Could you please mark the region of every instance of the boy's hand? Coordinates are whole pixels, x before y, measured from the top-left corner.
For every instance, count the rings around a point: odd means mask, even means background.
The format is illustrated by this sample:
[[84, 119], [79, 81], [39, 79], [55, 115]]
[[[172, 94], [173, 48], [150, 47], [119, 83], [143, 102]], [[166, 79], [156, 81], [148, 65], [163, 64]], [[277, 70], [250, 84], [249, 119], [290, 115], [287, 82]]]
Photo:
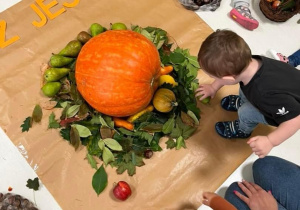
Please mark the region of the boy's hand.
[[216, 91], [212, 85], [210, 84], [202, 84], [204, 85], [200, 85], [198, 89], [196, 89], [196, 93], [195, 95], [196, 97], [201, 96], [199, 99], [200, 100], [202, 100], [210, 96], [212, 99], [216, 93]]
[[242, 194], [237, 191], [234, 192], [238, 197], [248, 205], [251, 210], [267, 210], [265, 209], [272, 210], [276, 210], [278, 209], [276, 199], [271, 195], [271, 191], [267, 192], [258, 185], [253, 183], [250, 183], [244, 180], [242, 181], [244, 182], [239, 182], [238, 184], [241, 189], [247, 196], [242, 195]]
[[260, 158], [262, 158], [266, 156], [271, 150], [274, 146], [269, 140], [267, 136], [257, 136], [250, 138], [247, 142], [252, 149], [253, 152]]

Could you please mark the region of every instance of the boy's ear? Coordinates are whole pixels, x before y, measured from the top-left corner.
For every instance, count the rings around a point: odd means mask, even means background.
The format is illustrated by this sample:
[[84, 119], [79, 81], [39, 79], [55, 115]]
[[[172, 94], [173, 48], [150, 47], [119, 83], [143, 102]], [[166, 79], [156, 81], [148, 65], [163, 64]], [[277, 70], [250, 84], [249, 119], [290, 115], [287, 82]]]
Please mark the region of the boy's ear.
[[233, 81], [231, 82], [235, 81], [235, 77], [233, 76], [223, 76], [222, 79], [224, 80]]

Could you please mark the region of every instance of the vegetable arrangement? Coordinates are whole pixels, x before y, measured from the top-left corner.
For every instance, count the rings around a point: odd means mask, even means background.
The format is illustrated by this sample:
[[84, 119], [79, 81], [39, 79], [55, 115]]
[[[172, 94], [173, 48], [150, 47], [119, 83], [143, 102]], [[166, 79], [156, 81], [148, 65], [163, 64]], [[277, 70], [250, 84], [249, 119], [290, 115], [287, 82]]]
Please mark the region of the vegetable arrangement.
[[[44, 81], [41, 89], [44, 95], [55, 101], [55, 109], [61, 109], [61, 115], [58, 120], [52, 111], [49, 117], [49, 129], [59, 129], [62, 137], [69, 142], [76, 150], [83, 144], [87, 149], [87, 159], [92, 168], [96, 169], [92, 182], [93, 188], [98, 195], [104, 190], [107, 184], [107, 175], [104, 168], [108, 165], [115, 167], [118, 174], [126, 172], [131, 176], [136, 173], [136, 168], [144, 165], [143, 158], [151, 158], [154, 152], [163, 150], [158, 143], [163, 136], [169, 137], [166, 143], [168, 149], [174, 149], [186, 148], [185, 141], [196, 131], [200, 118], [200, 113], [194, 93], [198, 85], [197, 72], [200, 67], [195, 56], [191, 56], [188, 49], [182, 49], [170, 43], [166, 31], [159, 28], [151, 27], [144, 28], [132, 25], [130, 31], [124, 23], [115, 23], [110, 25], [110, 30], [97, 23], [93, 23], [90, 27], [89, 32], [82, 31], [57, 54], [53, 54], [49, 60], [49, 66], [43, 74]], [[41, 121], [43, 113], [40, 106], [36, 105], [31, 117], [27, 117], [21, 126], [23, 132], [29, 130], [33, 123]], [[97, 161], [99, 157], [104, 163], [98, 168]]]
[[296, 0], [265, 0], [269, 2], [270, 2], [271, 5], [274, 10], [288, 11], [292, 11], [295, 10], [296, 2]]

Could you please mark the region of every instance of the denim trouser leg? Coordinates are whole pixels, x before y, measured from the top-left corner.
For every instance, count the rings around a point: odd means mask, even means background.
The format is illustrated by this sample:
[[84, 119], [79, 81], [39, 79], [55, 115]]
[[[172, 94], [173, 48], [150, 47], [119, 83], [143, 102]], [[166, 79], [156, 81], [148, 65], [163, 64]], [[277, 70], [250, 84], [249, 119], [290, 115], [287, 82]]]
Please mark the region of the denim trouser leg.
[[296, 66], [300, 65], [300, 49], [298, 50], [288, 57], [289, 61], [289, 64], [295, 67], [298, 67]]
[[268, 191], [270, 190], [277, 201], [279, 203], [283, 206], [282, 209], [295, 210], [300, 210], [300, 167], [295, 164], [280, 158], [272, 156], [266, 156], [265, 158], [256, 160], [253, 166], [253, 172], [254, 182], [259, 185], [265, 190]]
[[[270, 190], [272, 194], [277, 201], [279, 210], [300, 210], [300, 167], [295, 164], [280, 158], [272, 156], [267, 156], [261, 159], [257, 159], [254, 163], [252, 168], [253, 172], [254, 182], [261, 187], [266, 191]], [[225, 194], [225, 199], [235, 206], [239, 210], [249, 210], [249, 207], [234, 194], [233, 191], [237, 191], [245, 195], [241, 190], [236, 182], [233, 182], [228, 188]]]
[[[247, 204], [237, 197], [234, 193], [234, 191], [237, 191], [246, 196], [239, 187], [237, 183], [238, 182], [235, 182], [231, 184], [226, 191], [225, 195], [225, 199], [233, 205], [239, 210], [250, 210], [250, 209], [247, 205]], [[282, 205], [277, 202], [278, 206], [278, 210], [288, 210], [282, 206]]]
[[244, 195], [245, 195], [239, 187], [237, 183], [238, 182], [235, 182], [231, 184], [226, 191], [225, 196], [224, 196], [226, 200], [236, 207], [239, 210], [250, 210], [250, 209], [247, 205], [247, 204], [237, 197], [234, 193], [234, 191], [237, 191]]
[[241, 99], [242, 104], [240, 108], [238, 109], [239, 123], [239, 129], [243, 132], [247, 134], [251, 133], [259, 123], [266, 124], [268, 124], [264, 116], [260, 113], [258, 109], [251, 104], [244, 95], [241, 89], [239, 91], [239, 95]]

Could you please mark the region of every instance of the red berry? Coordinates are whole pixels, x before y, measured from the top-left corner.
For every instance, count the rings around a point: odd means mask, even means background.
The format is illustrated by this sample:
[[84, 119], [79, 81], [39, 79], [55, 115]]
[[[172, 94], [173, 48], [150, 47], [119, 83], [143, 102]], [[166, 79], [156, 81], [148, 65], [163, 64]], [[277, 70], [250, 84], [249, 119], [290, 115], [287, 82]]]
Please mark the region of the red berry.
[[119, 181], [114, 188], [113, 191], [114, 196], [118, 199], [124, 201], [131, 195], [131, 189], [129, 185], [129, 184], [124, 181]]

